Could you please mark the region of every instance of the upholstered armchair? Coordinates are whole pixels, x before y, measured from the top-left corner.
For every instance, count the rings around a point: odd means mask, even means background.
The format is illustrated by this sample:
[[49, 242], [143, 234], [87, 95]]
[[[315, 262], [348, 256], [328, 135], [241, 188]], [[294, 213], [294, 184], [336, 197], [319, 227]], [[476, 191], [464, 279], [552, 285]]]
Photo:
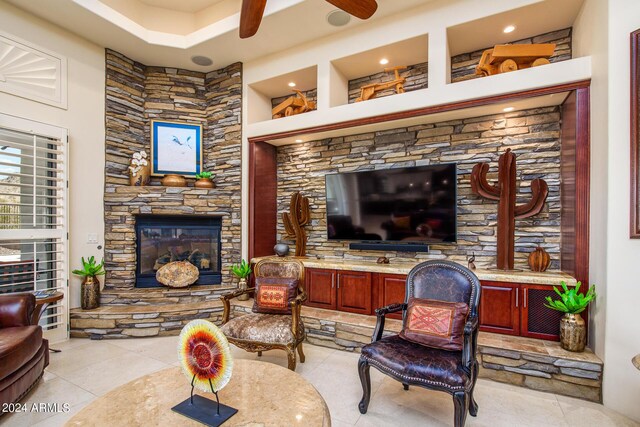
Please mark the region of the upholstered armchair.
[[280, 258], [274, 257], [261, 260], [254, 266], [254, 276], [257, 284], [262, 278], [271, 279], [286, 279], [292, 282], [297, 278], [297, 286], [289, 303], [290, 314], [278, 314], [254, 312], [230, 319], [230, 300], [244, 293], [250, 293], [256, 291], [255, 287], [226, 294], [221, 297], [224, 307], [221, 329], [231, 343], [249, 352], [257, 352], [260, 357], [263, 351], [275, 349], [281, 349], [286, 351], [288, 356], [288, 369], [295, 370], [296, 364], [296, 350], [302, 364], [305, 360], [302, 344], [306, 336], [304, 325], [300, 316], [301, 305], [307, 298], [304, 288], [304, 266], [300, 261], [290, 258]]
[[[474, 399], [473, 393], [478, 373], [478, 364], [476, 357], [478, 326], [478, 306], [480, 299], [480, 284], [476, 276], [468, 269], [456, 263], [445, 261], [427, 261], [413, 268], [407, 277], [405, 303], [393, 304], [376, 310], [377, 322], [371, 343], [362, 348], [358, 366], [363, 392], [363, 396], [358, 408], [362, 414], [366, 414], [370, 400], [370, 366], [401, 382], [407, 391], [411, 384], [452, 394], [455, 408], [454, 423], [456, 427], [463, 427], [468, 412], [473, 416], [477, 416], [478, 406]], [[426, 345], [406, 338], [416, 331], [427, 331], [426, 339], [441, 338], [438, 334], [446, 335], [457, 322], [448, 319], [459, 319], [458, 350], [442, 349], [452, 345], [453, 340], [442, 345]], [[383, 336], [386, 313], [403, 312], [403, 329], [400, 335]], [[459, 309], [453, 310], [447, 315], [447, 311], [433, 309], [425, 304], [463, 307], [465, 313], [456, 318]], [[426, 301], [423, 306], [416, 305], [416, 301]], [[431, 322], [435, 320], [435, 328]], [[420, 310], [414, 311], [417, 306]]]

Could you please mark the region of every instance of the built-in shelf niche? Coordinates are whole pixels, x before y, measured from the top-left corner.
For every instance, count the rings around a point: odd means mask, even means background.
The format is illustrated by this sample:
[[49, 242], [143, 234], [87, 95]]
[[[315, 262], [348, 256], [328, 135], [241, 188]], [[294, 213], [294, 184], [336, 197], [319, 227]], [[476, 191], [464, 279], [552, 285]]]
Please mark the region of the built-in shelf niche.
[[[419, 36], [378, 47], [331, 61], [330, 68], [330, 88], [329, 103], [330, 107], [353, 103], [360, 92], [360, 87], [367, 84], [393, 80], [393, 72], [386, 73], [383, 69], [398, 66], [408, 66], [408, 68], [400, 71], [401, 76], [408, 77], [404, 87], [406, 92], [427, 88], [428, 84], [427, 66], [428, 54], [428, 34]], [[392, 88], [380, 94], [375, 99], [396, 94]], [[388, 59], [388, 64], [380, 64], [381, 59]]]
[[[284, 99], [287, 97], [296, 95], [294, 88], [313, 97], [317, 90], [317, 66], [315, 65], [310, 67], [304, 68], [257, 82], [249, 84], [248, 100], [251, 106], [249, 110], [248, 119], [249, 124], [263, 121], [272, 120], [272, 109], [279, 99]], [[288, 120], [295, 116], [278, 118], [273, 120]], [[290, 86], [290, 83], [295, 83], [295, 86]], [[312, 114], [312, 111], [303, 114]], [[318, 101], [315, 98], [311, 101]]]
[[[450, 72], [450, 82], [454, 83], [482, 77], [475, 75], [475, 68], [478, 64], [483, 50], [491, 48], [497, 44], [556, 43], [556, 50], [550, 59], [551, 63], [570, 60], [572, 56], [571, 35], [573, 27], [584, 0], [563, 0], [562, 8], [557, 7], [557, 3], [551, 2], [541, 2], [453, 26], [447, 28], [447, 38], [451, 63]], [[504, 32], [510, 25], [514, 29], [509, 32]], [[468, 37], [471, 33], [475, 37]]]

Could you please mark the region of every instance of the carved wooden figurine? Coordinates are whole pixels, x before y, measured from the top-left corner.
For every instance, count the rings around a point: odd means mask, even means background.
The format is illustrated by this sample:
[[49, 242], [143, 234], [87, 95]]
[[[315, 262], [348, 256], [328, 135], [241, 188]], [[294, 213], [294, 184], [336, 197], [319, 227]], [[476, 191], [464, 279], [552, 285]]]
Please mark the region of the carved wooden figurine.
[[283, 213], [282, 217], [286, 233], [286, 239], [295, 239], [296, 251], [294, 256], [304, 256], [306, 253], [306, 245], [307, 237], [303, 227], [310, 221], [309, 202], [308, 198], [301, 195], [300, 192], [296, 192], [291, 195], [290, 209], [290, 213]]
[[395, 78], [391, 81], [379, 83], [374, 83], [362, 86], [360, 96], [354, 102], [359, 102], [373, 98], [380, 92], [395, 86], [396, 94], [404, 93], [404, 83], [407, 78], [399, 76], [399, 70], [407, 68], [406, 66], [395, 66], [397, 67], [385, 68], [384, 72], [394, 72]]
[[474, 193], [487, 199], [498, 201], [497, 257], [497, 269], [512, 270], [514, 266], [515, 219], [522, 219], [536, 215], [543, 209], [548, 193], [547, 183], [542, 179], [534, 179], [531, 183], [531, 199], [523, 205], [516, 205], [516, 158], [509, 148], [505, 153], [500, 156], [498, 170], [498, 182], [494, 185], [489, 184], [486, 177], [490, 165], [486, 163], [479, 163], [474, 166], [471, 175], [471, 188]]
[[316, 103], [308, 100], [306, 96], [300, 90], [292, 89], [297, 95], [288, 98], [272, 109], [272, 118], [280, 118], [286, 116], [290, 116], [299, 114], [313, 110], [316, 108]]
[[493, 49], [488, 49], [484, 51], [475, 72], [476, 75], [488, 76], [537, 66], [549, 64], [548, 58], [553, 55], [556, 45], [552, 43], [550, 44], [537, 44], [495, 45]]

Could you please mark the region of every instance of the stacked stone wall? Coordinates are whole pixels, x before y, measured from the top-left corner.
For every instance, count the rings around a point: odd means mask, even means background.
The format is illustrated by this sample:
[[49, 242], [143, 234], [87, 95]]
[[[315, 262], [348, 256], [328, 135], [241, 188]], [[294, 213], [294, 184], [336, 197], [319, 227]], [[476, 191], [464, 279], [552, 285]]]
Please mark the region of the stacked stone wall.
[[[551, 254], [553, 269], [559, 269], [560, 247], [560, 111], [558, 107], [545, 107], [514, 112], [341, 137], [279, 147], [277, 152], [278, 170], [278, 209], [280, 213], [288, 211], [290, 195], [295, 191], [300, 191], [310, 199], [311, 221], [306, 228], [308, 234], [307, 255], [325, 258], [360, 259], [374, 261], [381, 256], [419, 261], [427, 259], [447, 259], [466, 264], [466, 257], [475, 254], [477, 266], [495, 267], [496, 261], [497, 203], [474, 195], [470, 186], [470, 171], [477, 162], [489, 162], [491, 166], [490, 180], [497, 179], [497, 158], [509, 148], [517, 155], [518, 203], [524, 203], [530, 195], [530, 182], [536, 178], [544, 178], [549, 186], [549, 194], [543, 211], [535, 217], [516, 221], [515, 268], [527, 268], [527, 255], [539, 244]], [[458, 206], [456, 244], [432, 244], [428, 255], [410, 252], [349, 250], [349, 241], [328, 241], [326, 235], [326, 210], [325, 175], [330, 173], [372, 170], [456, 162], [458, 170], [457, 196]], [[278, 221], [278, 240], [284, 240], [283, 223]]]
[[[135, 281], [136, 244], [135, 235], [135, 215], [142, 213], [173, 215], [216, 215], [222, 217], [222, 263], [223, 285], [230, 285], [229, 265], [239, 262], [241, 251], [241, 127], [242, 65], [238, 63], [206, 74], [187, 70], [159, 67], [149, 67], [134, 61], [117, 52], [106, 49], [106, 153], [107, 159], [105, 171], [105, 262], [107, 274], [105, 286], [109, 288], [133, 288]], [[148, 187], [129, 187], [128, 168], [133, 152], [143, 150], [150, 154], [150, 132], [152, 120], [174, 121], [201, 125], [203, 129], [203, 168], [214, 173], [215, 190], [193, 189], [193, 179], [186, 188], [167, 188], [160, 185], [160, 177], [153, 177]]]

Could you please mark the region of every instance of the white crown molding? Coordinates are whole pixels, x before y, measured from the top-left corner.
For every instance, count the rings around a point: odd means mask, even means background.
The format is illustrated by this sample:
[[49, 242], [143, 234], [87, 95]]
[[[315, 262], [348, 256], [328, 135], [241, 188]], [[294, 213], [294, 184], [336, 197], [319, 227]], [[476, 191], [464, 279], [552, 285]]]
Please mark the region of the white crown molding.
[[0, 91], [67, 110], [67, 58], [59, 54], [35, 45], [8, 33], [0, 32]]

